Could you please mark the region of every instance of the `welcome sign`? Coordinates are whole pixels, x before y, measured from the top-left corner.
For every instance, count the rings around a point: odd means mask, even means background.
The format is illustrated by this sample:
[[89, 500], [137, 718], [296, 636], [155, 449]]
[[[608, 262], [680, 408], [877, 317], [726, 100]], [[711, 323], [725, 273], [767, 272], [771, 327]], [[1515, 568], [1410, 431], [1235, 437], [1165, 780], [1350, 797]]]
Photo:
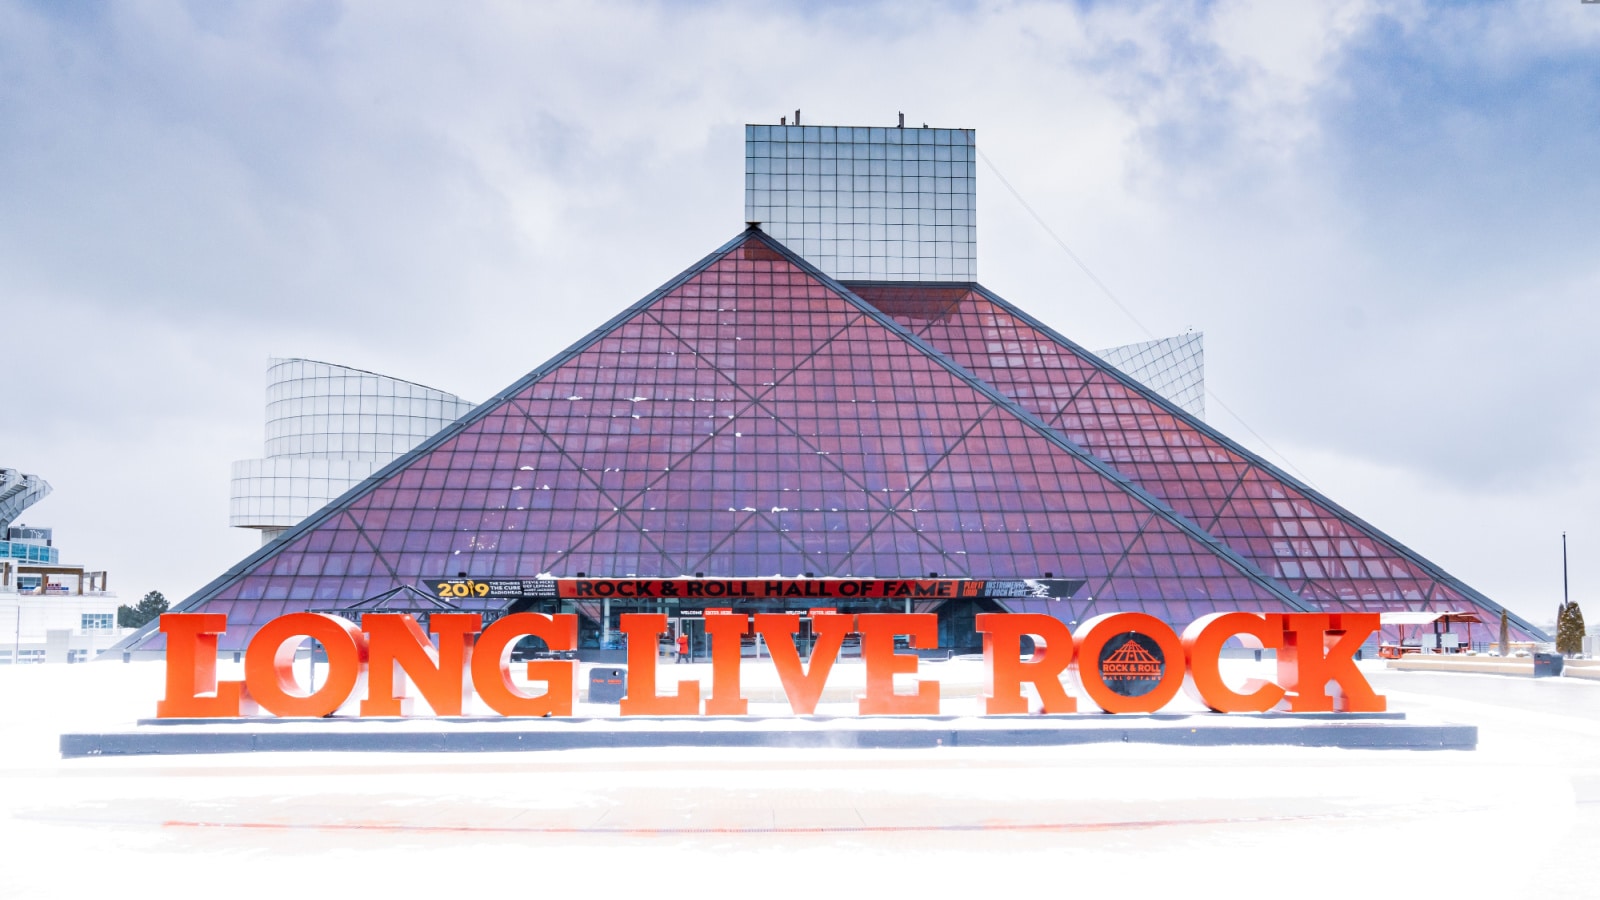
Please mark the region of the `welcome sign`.
[[[409, 614], [366, 614], [359, 625], [334, 615], [307, 612], [284, 615], [261, 626], [246, 648], [243, 681], [218, 681], [216, 647], [228, 624], [222, 614], [164, 614], [159, 622], [168, 644], [165, 698], [157, 704], [157, 718], [228, 718], [262, 714], [284, 717], [329, 717], [355, 698], [359, 717], [409, 716], [414, 689], [437, 716], [461, 716], [473, 694], [498, 715], [512, 717], [572, 716], [576, 704], [577, 662], [566, 659], [523, 662], [525, 681], [544, 690], [531, 694], [513, 678], [512, 647], [526, 636], [538, 637], [554, 652], [577, 649], [577, 616], [513, 613], [486, 625], [478, 614], [454, 613], [429, 616], [430, 638]], [[981, 704], [987, 716], [1030, 712], [1024, 685], [1032, 685], [1046, 714], [1076, 714], [1080, 698], [1107, 714], [1159, 712], [1182, 690], [1215, 712], [1381, 712], [1387, 708], [1354, 663], [1356, 651], [1380, 627], [1378, 614], [1218, 612], [1189, 623], [1181, 635], [1148, 613], [1120, 612], [1093, 617], [1074, 631], [1051, 615], [1023, 613], [979, 614], [987, 689]], [[679, 680], [664, 694], [657, 666], [658, 639], [668, 631], [666, 614], [621, 614], [620, 629], [627, 638], [630, 677], [619, 707], [622, 716], [738, 716], [749, 712], [741, 690], [741, 641], [753, 631], [766, 642], [792, 712], [813, 714], [847, 634], [859, 634], [866, 684], [857, 706], [860, 715], [932, 715], [940, 713], [940, 684], [934, 678], [918, 678], [920, 659], [895, 645], [902, 636], [913, 649], [935, 648], [938, 625], [935, 613], [820, 614], [811, 618], [815, 641], [809, 661], [802, 661], [797, 645], [799, 614], [707, 614], [704, 625], [711, 644], [711, 690], [703, 697], [699, 680]], [[1277, 651], [1276, 678], [1231, 686], [1221, 677], [1220, 651], [1232, 639]], [[300, 684], [292, 668], [296, 651], [306, 637], [319, 641], [328, 654], [328, 678], [313, 691]], [[910, 691], [897, 691], [895, 675], [910, 677]], [[1033, 651], [1024, 655], [1023, 637], [1032, 638]]]

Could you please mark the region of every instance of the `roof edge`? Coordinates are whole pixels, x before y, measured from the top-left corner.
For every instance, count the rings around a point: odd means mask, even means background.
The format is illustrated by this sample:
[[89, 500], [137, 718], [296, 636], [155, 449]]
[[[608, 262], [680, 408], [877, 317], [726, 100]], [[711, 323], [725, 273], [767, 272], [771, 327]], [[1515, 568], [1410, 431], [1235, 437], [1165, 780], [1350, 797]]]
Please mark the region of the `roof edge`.
[[[791, 261], [887, 328], [1036, 431], [1039, 435], [1123, 488], [1152, 511], [1231, 563], [1241, 572], [1291, 607], [1303, 612], [1321, 612], [1281, 582], [1263, 572], [1254, 564], [1188, 518], [1181, 515], [1127, 476], [1050, 427], [1011, 398], [921, 339], [836, 279], [828, 275], [769, 235], [762, 233], [761, 238]], [[982, 289], [976, 282], [916, 283], [926, 285]]]
[[367, 375], [420, 388], [460, 400], [460, 396], [451, 392], [407, 379], [329, 361], [297, 356], [268, 356], [268, 371], [283, 363], [304, 362], [327, 366], [362, 375]]
[[1010, 314], [1092, 362], [1166, 412], [1180, 419], [1291, 487], [1313, 499], [1340, 517], [1386, 542], [1402, 556], [1425, 571], [1436, 580], [1460, 592], [1469, 599], [1496, 611], [1503, 611], [1518, 627], [1549, 640], [1545, 632], [1508, 608], [1467, 585], [1412, 549], [1262, 457], [1181, 408], [1134, 378], [1004, 299], [980, 283], [972, 282], [973, 288]]
[[[656, 300], [701, 272], [755, 234], [760, 234], [758, 229], [748, 228], [608, 320], [463, 416], [412, 448], [240, 561], [171, 608], [170, 612], [187, 612], [211, 599], [222, 590], [254, 571], [256, 567], [271, 559], [283, 544], [296, 539], [344, 511], [345, 507], [369, 493], [393, 475], [407, 467], [416, 458], [432, 451], [597, 341], [612, 329], [636, 315]], [[135, 649], [153, 636], [155, 622], [117, 642], [107, 651]]]

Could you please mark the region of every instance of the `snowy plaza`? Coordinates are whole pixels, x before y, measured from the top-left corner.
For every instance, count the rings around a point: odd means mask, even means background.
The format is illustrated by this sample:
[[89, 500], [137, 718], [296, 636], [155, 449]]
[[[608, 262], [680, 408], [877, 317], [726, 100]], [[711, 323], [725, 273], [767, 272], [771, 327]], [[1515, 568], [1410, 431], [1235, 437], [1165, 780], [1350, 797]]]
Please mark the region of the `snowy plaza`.
[[[274, 897], [334, 888], [436, 897], [456, 890], [645, 892], [651, 897], [839, 894], [885, 891], [995, 897], [997, 891], [1125, 890], [1131, 896], [1264, 890], [1306, 897], [1358, 896], [1398, 887], [1409, 893], [1467, 896], [1592, 897], [1600, 884], [1591, 864], [1600, 845], [1600, 684], [1591, 681], [1389, 671], [1369, 660], [1361, 664], [1373, 685], [1410, 719], [1475, 724], [1481, 739], [1472, 751], [1384, 751], [1281, 747], [1193, 748], [1114, 744], [1048, 748], [950, 748], [923, 750], [650, 749], [477, 754], [286, 753], [61, 760], [57, 745], [62, 732], [127, 728], [152, 715], [164, 677], [159, 663], [0, 667], [0, 836], [8, 850], [0, 897], [75, 897], [104, 890], [108, 871], [158, 883], [168, 896]], [[783, 715], [755, 676], [751, 680], [752, 713]], [[975, 693], [945, 701], [947, 714], [976, 710]], [[820, 712], [851, 712], [836, 696], [825, 696]], [[67, 846], [90, 866], [61, 865]], [[838, 682], [848, 687], [851, 665], [841, 664]]]
[[633, 898], [1410, 900], [1600, 898], [1600, 377], [1600, 259], [1591, 240], [1600, 199], [1600, 0], [710, 2], [0, 1], [0, 305], [7, 327], [6, 423], [0, 426], [0, 898]]

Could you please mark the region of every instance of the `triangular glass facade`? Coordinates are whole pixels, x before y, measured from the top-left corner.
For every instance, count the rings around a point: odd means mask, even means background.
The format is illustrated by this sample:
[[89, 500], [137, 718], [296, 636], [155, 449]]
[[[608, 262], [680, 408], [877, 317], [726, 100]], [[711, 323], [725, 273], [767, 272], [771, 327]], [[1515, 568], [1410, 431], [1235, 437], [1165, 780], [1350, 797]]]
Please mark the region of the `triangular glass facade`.
[[[1308, 601], [1325, 609], [1476, 611], [1489, 631], [1497, 630], [1501, 607], [1185, 412], [977, 284], [851, 283], [847, 286], [935, 348], [1012, 399], [1060, 435], [1098, 457]], [[1508, 620], [1515, 639], [1542, 639], [1542, 633], [1513, 614]]]
[[[752, 229], [184, 601], [181, 611], [226, 612], [230, 624], [224, 647], [241, 648], [258, 625], [289, 610], [347, 606], [398, 587], [463, 574], [476, 578], [558, 576], [822, 576], [1026, 578], [1046, 575], [1086, 580], [1070, 601], [1007, 601], [1073, 621], [1106, 609], [1142, 609], [1179, 626], [1215, 608], [1282, 612], [1314, 608], [1126, 477], [1024, 411], [1013, 379], [999, 391], [907, 334], [882, 313]], [[1231, 509], [1227, 485], [1238, 481], [1240, 465], [1220, 454], [1205, 463], [1218, 515]], [[150, 633], [141, 646], [158, 648], [161, 636]]]

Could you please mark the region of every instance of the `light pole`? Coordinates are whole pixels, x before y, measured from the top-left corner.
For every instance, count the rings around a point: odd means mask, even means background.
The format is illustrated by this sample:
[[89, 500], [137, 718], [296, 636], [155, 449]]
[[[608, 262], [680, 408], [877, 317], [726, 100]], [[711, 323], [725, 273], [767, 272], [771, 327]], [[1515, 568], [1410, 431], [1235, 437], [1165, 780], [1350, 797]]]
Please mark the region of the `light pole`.
[[1563, 560], [1563, 597], [1564, 605], [1569, 602], [1568, 587], [1567, 541], [1567, 537], [1566, 532], [1562, 532], [1562, 538]]

